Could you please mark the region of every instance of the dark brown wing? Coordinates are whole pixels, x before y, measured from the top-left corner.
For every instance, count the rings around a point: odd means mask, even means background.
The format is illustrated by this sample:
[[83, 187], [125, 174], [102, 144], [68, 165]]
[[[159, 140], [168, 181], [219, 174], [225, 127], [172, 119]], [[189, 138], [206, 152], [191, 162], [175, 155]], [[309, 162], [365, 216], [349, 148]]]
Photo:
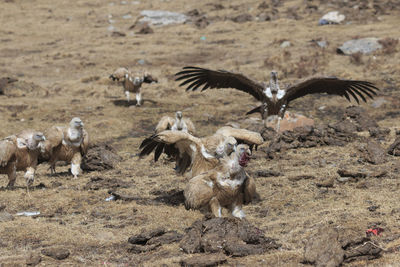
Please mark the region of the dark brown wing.
[[368, 97], [372, 99], [376, 94], [376, 91], [379, 90], [375, 85], [369, 82], [365, 81], [347, 80], [341, 79], [334, 77], [314, 77], [287, 88], [285, 96], [284, 95], [283, 100], [287, 100], [287, 104], [291, 101], [309, 94], [324, 93], [335, 95], [344, 96], [350, 102], [350, 96], [354, 98], [358, 104], [360, 97], [366, 103]]
[[186, 92], [190, 90], [194, 91], [198, 89], [202, 86], [201, 91], [203, 91], [209, 88], [234, 88], [252, 95], [254, 97], [259, 101], [263, 101], [264, 97], [263, 92], [263, 86], [260, 84], [248, 78], [241, 74], [220, 70], [216, 71], [202, 68], [188, 66], [183, 68], [183, 71], [176, 73], [175, 76], [177, 76], [176, 81], [184, 80], [179, 86], [183, 86], [189, 84], [186, 89]]

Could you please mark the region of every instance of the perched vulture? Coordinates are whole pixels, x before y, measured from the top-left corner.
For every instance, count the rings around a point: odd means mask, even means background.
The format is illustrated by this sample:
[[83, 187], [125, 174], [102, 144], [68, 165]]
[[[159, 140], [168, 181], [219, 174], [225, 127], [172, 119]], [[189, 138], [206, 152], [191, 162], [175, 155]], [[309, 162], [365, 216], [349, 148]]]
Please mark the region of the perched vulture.
[[202, 87], [201, 91], [211, 88], [234, 88], [247, 93], [251, 95], [263, 104], [248, 112], [248, 114], [259, 112], [264, 120], [268, 117], [274, 115], [282, 118], [290, 102], [296, 99], [309, 94], [324, 93], [335, 95], [344, 96], [349, 102], [352, 96], [359, 104], [359, 98], [366, 102], [368, 97], [372, 99], [378, 89], [374, 84], [366, 81], [362, 81], [341, 79], [334, 77], [313, 77], [282, 89], [279, 86], [276, 72], [272, 70], [269, 85], [265, 83], [259, 83], [248, 78], [242, 74], [221, 70], [216, 71], [207, 69], [188, 66], [190, 67], [184, 67], [182, 71], [175, 74], [177, 81], [183, 80], [180, 86], [188, 85], [186, 91], [190, 90], [194, 91]]
[[166, 116], [162, 117], [155, 129], [156, 134], [166, 130], [179, 131], [181, 131], [186, 132], [191, 134], [195, 134], [195, 129], [194, 125], [190, 119], [188, 118], [183, 118], [182, 112], [181, 111], [177, 111], [175, 115], [175, 119], [171, 118], [172, 117]]
[[80, 167], [82, 158], [87, 152], [89, 144], [89, 135], [83, 128], [84, 125], [80, 118], [75, 117], [71, 121], [68, 127], [53, 126], [45, 132], [47, 138], [41, 150], [41, 161], [49, 162], [51, 171], [51, 175], [55, 173], [56, 161], [65, 161], [69, 163], [71, 162], [71, 172], [76, 179], [81, 170]]
[[147, 72], [141, 72], [133, 73], [125, 68], [118, 68], [113, 74], [108, 77], [114, 81], [121, 81], [123, 85], [124, 90], [128, 103], [130, 100], [130, 94], [131, 92], [136, 94], [136, 105], [140, 106], [142, 101], [141, 94], [141, 87], [143, 83], [147, 83], [158, 82], [157, 79]]
[[242, 205], [247, 201], [251, 201], [256, 192], [255, 184], [253, 178], [249, 177], [244, 170], [250, 158], [251, 152], [248, 146], [244, 144], [236, 145], [234, 151], [230, 156], [226, 156], [220, 160], [219, 164], [215, 168], [204, 173], [199, 174], [191, 179], [184, 190], [185, 204], [186, 209], [194, 209], [209, 208], [215, 217], [222, 217], [221, 208], [223, 207], [228, 208], [234, 217], [244, 218], [245, 214], [242, 210]]
[[42, 133], [31, 130], [25, 130], [17, 135], [10, 136], [0, 141], [0, 174], [7, 174], [9, 179], [7, 187], [11, 187], [14, 185], [16, 178], [16, 171], [26, 171], [24, 176], [28, 185], [32, 184], [34, 180], [34, 176], [38, 162], [38, 158], [40, 153], [40, 147], [42, 142], [46, 140]]
[[157, 161], [161, 154], [165, 153], [171, 158], [175, 158], [176, 162], [176, 170], [179, 174], [183, 174], [187, 171], [190, 171], [189, 176], [192, 177], [213, 168], [219, 163], [219, 159], [231, 153], [234, 145], [238, 142], [250, 144], [252, 147], [257, 146], [263, 143], [263, 139], [259, 133], [254, 132], [243, 129], [236, 129], [229, 127], [224, 127], [219, 130], [214, 135], [202, 138], [198, 138], [184, 132], [167, 130], [145, 139], [140, 146], [140, 157], [146, 156], [154, 151], [154, 160]]

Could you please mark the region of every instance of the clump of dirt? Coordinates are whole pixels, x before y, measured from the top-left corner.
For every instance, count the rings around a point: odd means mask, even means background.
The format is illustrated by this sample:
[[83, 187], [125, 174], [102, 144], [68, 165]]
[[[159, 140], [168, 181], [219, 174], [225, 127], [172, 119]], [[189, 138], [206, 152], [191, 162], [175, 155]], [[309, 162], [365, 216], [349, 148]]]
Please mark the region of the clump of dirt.
[[394, 156], [400, 156], [400, 137], [397, 137], [395, 141], [391, 144], [387, 150], [387, 153]]
[[228, 258], [227, 256], [222, 253], [216, 253], [214, 254], [198, 255], [191, 257], [189, 257], [180, 261], [181, 266], [188, 267], [194, 267], [217, 266], [226, 262]]
[[245, 219], [241, 220], [234, 218], [214, 218], [210, 219], [206, 218], [205, 219], [194, 222], [192, 226], [190, 227], [180, 243], [180, 246], [183, 251], [187, 253], [223, 253], [230, 256], [239, 257], [256, 254], [261, 254], [271, 249], [277, 249], [281, 246], [274, 239], [265, 237], [262, 231], [252, 225]]
[[128, 188], [132, 185], [130, 183], [122, 181], [122, 180], [115, 178], [110, 178], [110, 179], [99, 177], [92, 177], [90, 180], [84, 187], [85, 190], [95, 190], [111, 188], [111, 189], [120, 188]]
[[99, 171], [111, 169], [114, 169], [119, 162], [121, 161], [121, 157], [117, 154], [115, 149], [111, 145], [102, 143], [104, 144], [96, 144], [89, 148], [88, 152], [85, 157], [81, 167], [85, 171]]
[[356, 127], [357, 131], [367, 131], [372, 128], [379, 128], [379, 127], [376, 121], [370, 116], [368, 114], [364, 109], [358, 106], [351, 106], [347, 108], [346, 109], [343, 118], [342, 117], [343, 121], [348, 120], [353, 123]]
[[343, 263], [350, 262], [356, 260], [369, 260], [377, 258], [381, 256], [382, 249], [368, 237], [362, 236], [359, 231], [352, 229], [343, 229], [339, 230], [337, 227], [327, 226], [321, 227], [308, 239], [304, 248], [304, 263], [310, 263], [319, 266], [339, 266]]
[[159, 202], [170, 206], [177, 206], [184, 203], [185, 199], [184, 197], [183, 190], [178, 190], [174, 189], [166, 192], [164, 191], [155, 191], [151, 192], [152, 194], [157, 195], [158, 195], [154, 200], [155, 202]]
[[131, 236], [128, 241], [132, 246], [129, 250], [129, 252], [136, 253], [140, 253], [150, 251], [155, 249], [160, 246], [164, 244], [169, 244], [180, 241], [182, 239], [183, 235], [175, 231], [167, 231], [163, 228], [158, 228], [154, 229], [145, 231], [138, 235]]
[[68, 250], [64, 248], [46, 248], [41, 251], [42, 254], [55, 259], [59, 260], [63, 260], [69, 257], [70, 253], [69, 250]]
[[385, 128], [373, 127], [374, 128], [370, 128], [369, 131], [370, 137], [371, 137], [379, 141], [384, 141], [389, 134], [390, 134], [390, 130], [389, 128]]
[[342, 146], [349, 142], [355, 141], [356, 136], [353, 132], [356, 128], [344, 121], [343, 121], [334, 125], [322, 126], [312, 127], [314, 126], [299, 127], [294, 129], [294, 131], [286, 131], [276, 136], [274, 140], [271, 141], [268, 147], [264, 150], [269, 158], [274, 158], [277, 152], [281, 152], [289, 149], [306, 148], [328, 145], [337, 146]]
[[380, 164], [385, 162], [386, 160], [386, 155], [385, 151], [376, 141], [372, 140], [368, 140], [366, 144], [362, 144], [359, 148], [361, 155], [362, 159], [369, 163], [374, 164]]

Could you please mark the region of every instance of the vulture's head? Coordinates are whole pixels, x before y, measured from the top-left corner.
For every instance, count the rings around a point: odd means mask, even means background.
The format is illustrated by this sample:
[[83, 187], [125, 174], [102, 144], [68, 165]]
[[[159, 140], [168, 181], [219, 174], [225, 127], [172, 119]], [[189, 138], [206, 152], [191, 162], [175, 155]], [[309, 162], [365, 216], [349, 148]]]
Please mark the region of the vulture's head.
[[278, 80], [278, 75], [277, 71], [271, 71], [270, 87], [272, 95], [273, 94], [277, 94], [279, 89]]
[[82, 129], [84, 125], [81, 119], [77, 117], [75, 117], [71, 120], [70, 125], [70, 127], [73, 128], [78, 129]]
[[143, 78], [144, 79], [143, 82], [147, 83], [151, 83], [153, 82], [158, 83], [158, 79], [152, 76], [150, 73], [146, 72], [145, 71]]
[[177, 111], [176, 114], [176, 119], [181, 120], [183, 116], [181, 111]]
[[34, 133], [32, 137], [34, 141], [41, 142], [41, 141], [45, 141], [46, 139], [43, 133], [39, 132], [35, 132], [37, 133]]
[[236, 147], [236, 151], [235, 152], [239, 160], [239, 165], [242, 167], [246, 167], [248, 163], [250, 160], [251, 154], [251, 150], [250, 150], [248, 145], [244, 144], [240, 144]]

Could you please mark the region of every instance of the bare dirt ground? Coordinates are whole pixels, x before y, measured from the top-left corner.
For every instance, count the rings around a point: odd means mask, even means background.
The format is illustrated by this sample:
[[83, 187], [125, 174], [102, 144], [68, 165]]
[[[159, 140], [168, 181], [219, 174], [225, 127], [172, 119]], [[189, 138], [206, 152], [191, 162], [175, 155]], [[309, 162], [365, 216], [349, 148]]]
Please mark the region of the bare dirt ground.
[[[0, 221], [0, 266], [23, 265], [30, 261], [46, 265], [118, 265], [175, 266], [189, 256], [179, 248], [179, 243], [166, 244], [141, 253], [133, 253], [127, 238], [143, 231], [161, 227], [184, 234], [186, 229], [203, 216], [199, 211], [186, 211], [182, 202], [171, 198], [184, 188], [186, 179], [175, 175], [172, 163], [164, 161], [153, 163], [151, 157], [140, 160], [137, 155], [140, 142], [153, 131], [154, 126], [163, 115], [173, 115], [176, 110], [181, 110], [194, 121], [200, 137], [211, 134], [219, 127], [230, 121], [239, 123], [243, 127], [261, 123], [257, 114], [250, 119], [244, 113], [257, 105], [250, 95], [233, 90], [208, 90], [202, 93], [186, 93], [174, 80], [174, 74], [184, 66], [191, 65], [241, 72], [259, 81], [267, 80], [270, 70], [275, 69], [283, 82], [292, 82], [310, 75], [326, 75], [371, 81], [380, 87], [379, 98], [383, 105], [362, 104], [363, 108], [380, 126], [392, 130], [380, 144], [385, 149], [393, 142], [399, 121], [400, 87], [399, 48], [387, 46], [371, 54], [351, 57], [336, 54], [336, 48], [349, 39], [362, 37], [399, 38], [400, 11], [396, 1], [346, 1], [268, 1], [260, 7], [260, 1], [183, 1], [92, 1], [8, 0], [0, 2], [0, 77], [14, 77], [19, 81], [7, 86], [4, 95], [0, 95], [0, 136], [5, 137], [26, 128], [44, 130], [50, 126], [67, 124], [73, 116], [79, 116], [84, 122], [93, 144], [104, 142], [113, 146], [122, 159], [114, 169], [85, 173], [75, 181], [67, 172], [69, 166], [60, 166], [56, 177], [49, 176], [48, 165], [39, 165], [33, 189], [27, 194], [22, 172], [18, 173], [17, 189], [6, 190], [7, 178], [1, 175], [0, 211], [14, 215], [13, 220]], [[390, 155], [381, 163], [373, 165], [363, 160], [362, 148], [370, 137], [368, 131], [356, 132], [357, 138], [341, 146], [323, 146], [285, 150], [270, 159], [265, 152], [268, 142], [259, 149], [247, 169], [256, 179], [260, 200], [245, 207], [247, 220], [279, 243], [281, 247], [262, 254], [242, 257], [229, 257], [224, 264], [231, 266], [302, 266], [305, 241], [321, 227], [329, 225], [340, 230], [354, 229], [363, 237], [367, 228], [380, 227], [386, 231], [374, 239], [384, 250], [379, 259], [369, 260], [362, 258], [345, 264], [352, 266], [384, 266], [400, 262], [399, 159]], [[210, 24], [203, 29], [191, 23], [161, 27], [151, 26], [155, 33], [137, 34], [137, 28], [130, 29], [137, 19], [141, 10], [165, 10], [186, 13], [194, 9], [205, 15]], [[140, 107], [124, 105], [122, 88], [107, 78], [119, 66], [148, 70], [159, 79], [159, 84], [143, 85], [144, 104]], [[340, 97], [309, 96], [293, 103], [291, 110], [315, 119], [318, 125], [338, 122], [349, 103]], [[347, 16], [344, 25], [316, 26], [320, 17], [331, 10], [338, 10]], [[130, 201], [105, 201], [111, 189], [135, 197]], [[339, 182], [338, 169], [363, 173], [365, 177]], [[61, 261], [48, 256], [45, 249], [60, 249], [71, 254]], [[34, 217], [15, 216], [19, 211], [40, 211], [41, 215]], [[253, 21], [235, 22], [235, 17], [248, 13]], [[315, 45], [311, 40], [325, 40], [329, 45], [323, 49]], [[270, 21], [257, 21], [255, 17], [264, 12], [270, 16]], [[285, 39], [292, 43], [287, 49], [279, 46]], [[119, 33], [109, 31], [110, 19], [114, 20], [112, 24]], [[261, 171], [271, 171], [275, 176], [264, 175]]]

